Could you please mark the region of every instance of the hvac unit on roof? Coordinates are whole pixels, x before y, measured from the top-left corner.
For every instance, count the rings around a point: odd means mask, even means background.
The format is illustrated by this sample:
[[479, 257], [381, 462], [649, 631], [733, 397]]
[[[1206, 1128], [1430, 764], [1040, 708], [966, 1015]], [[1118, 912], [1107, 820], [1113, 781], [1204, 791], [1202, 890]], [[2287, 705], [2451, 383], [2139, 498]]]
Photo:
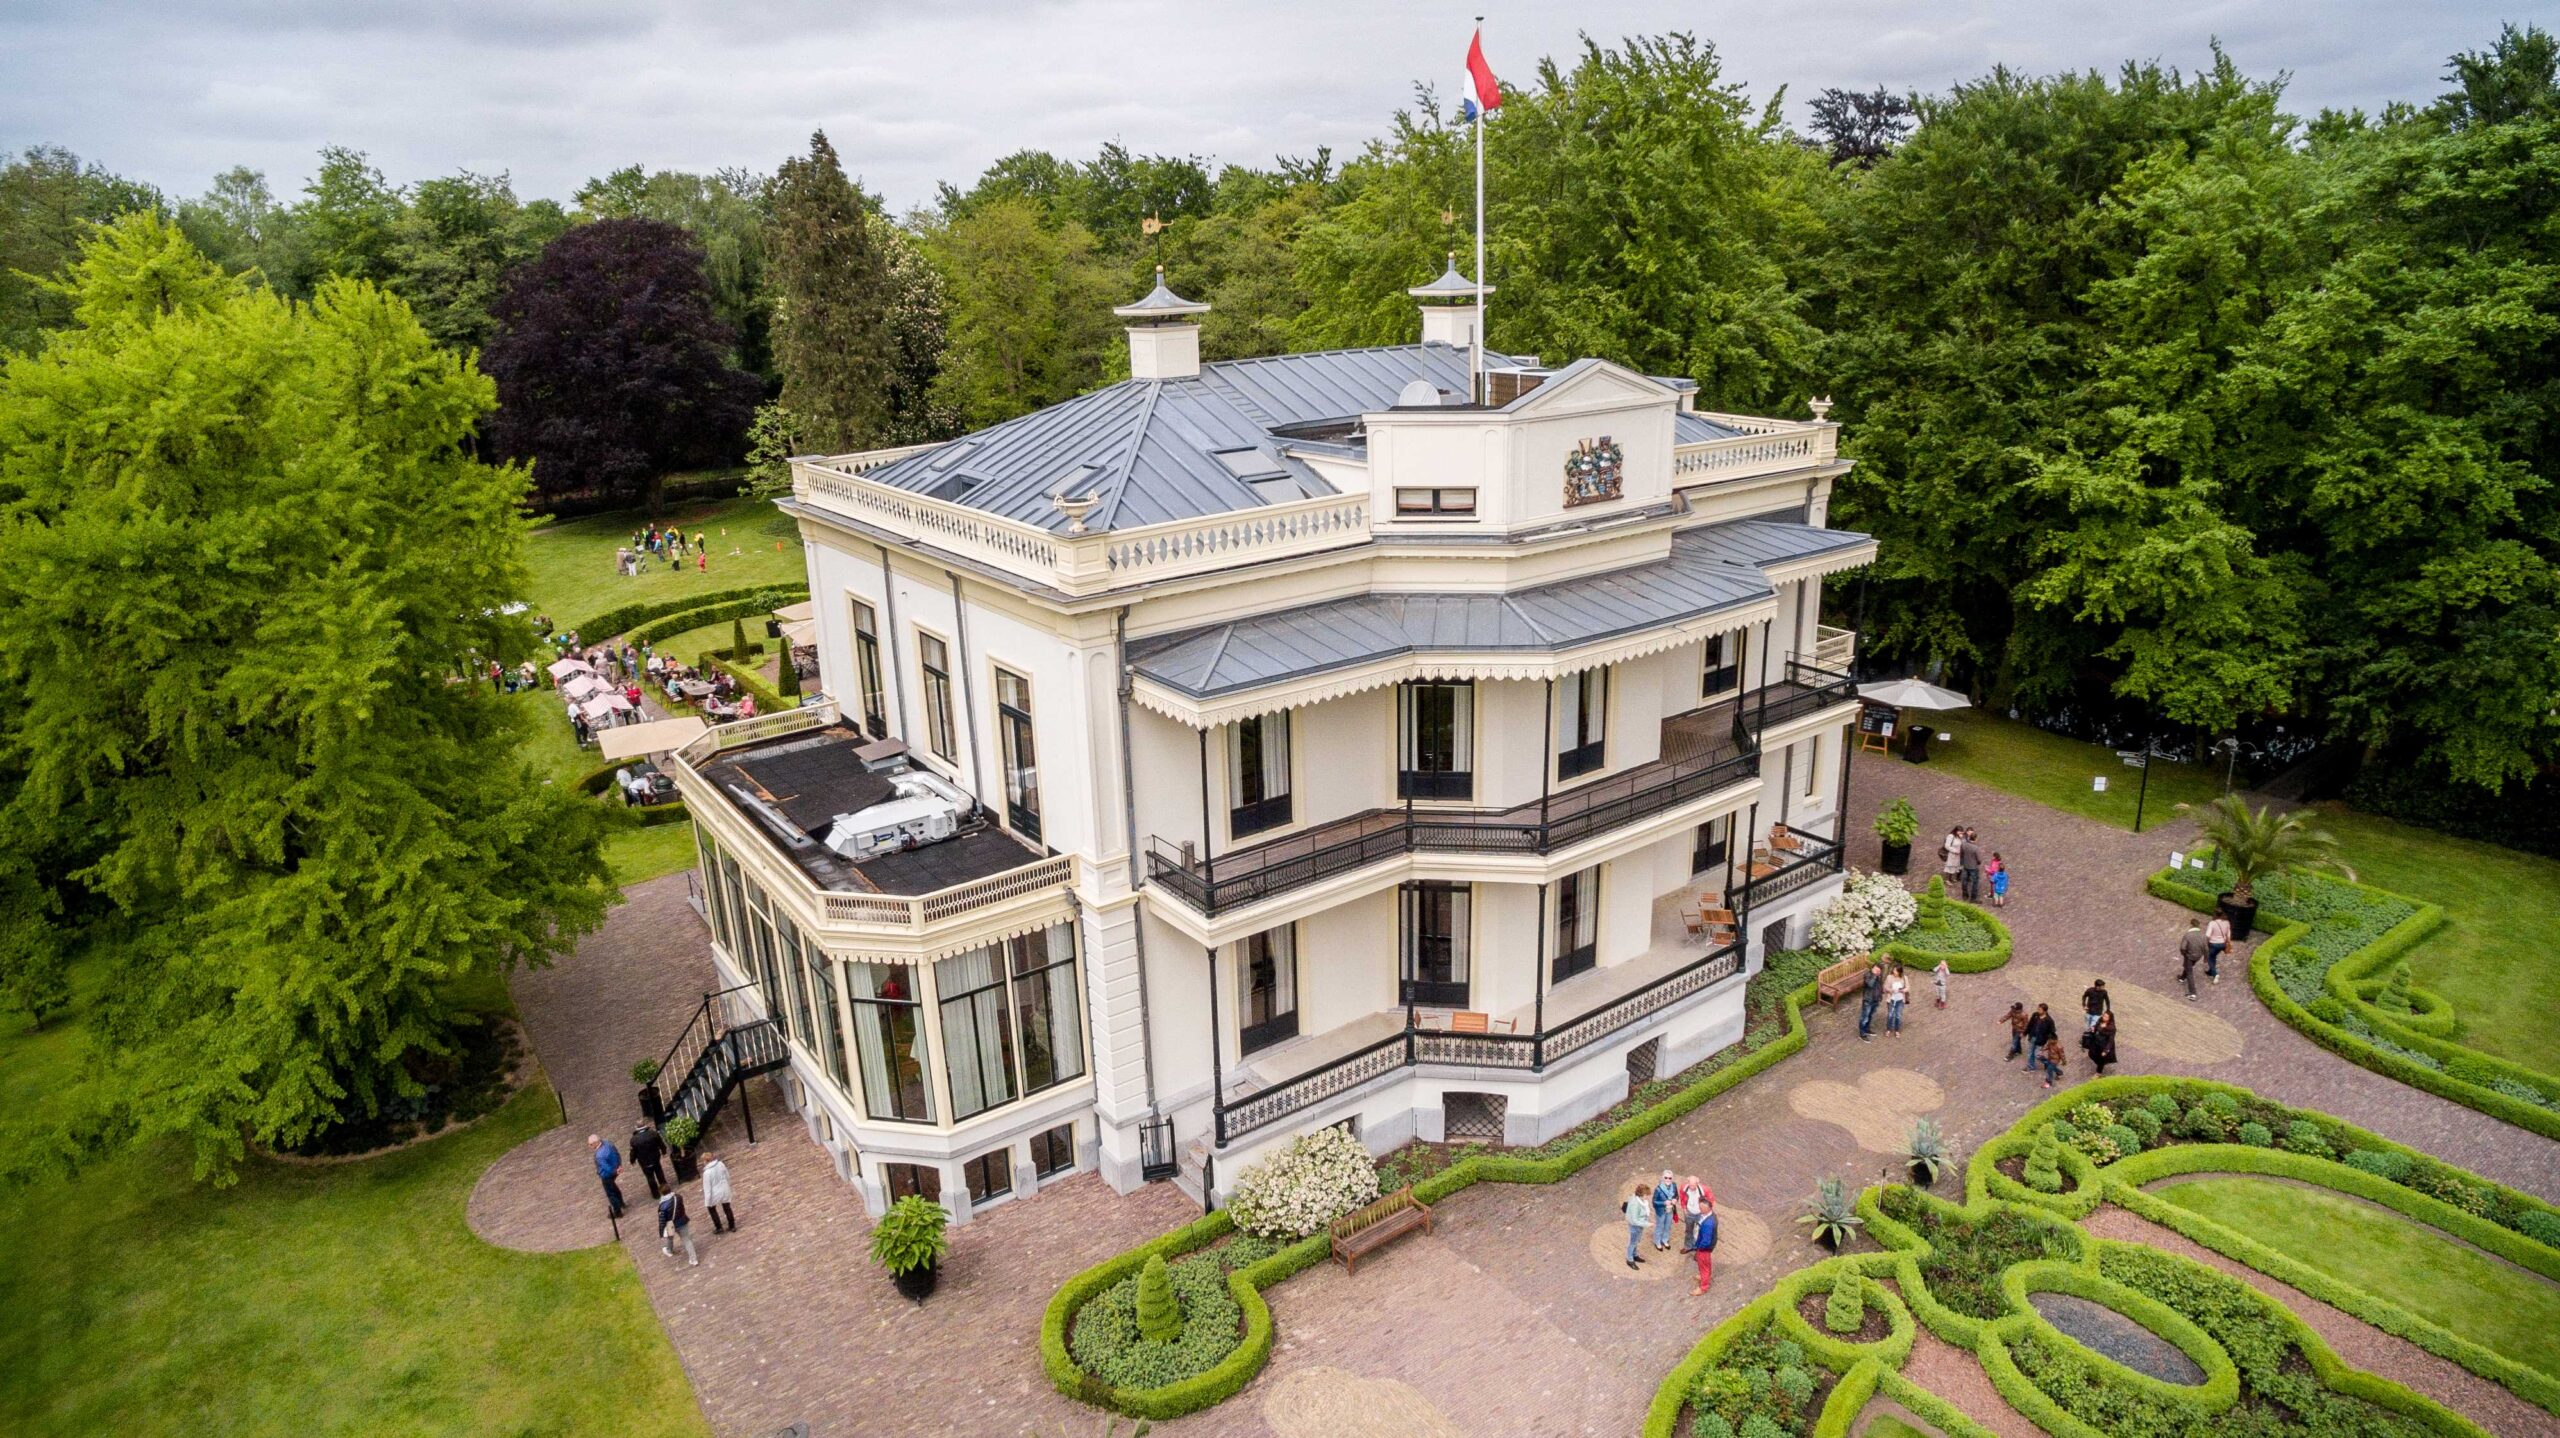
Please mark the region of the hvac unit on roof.
[[830, 823], [823, 841], [834, 854], [857, 861], [913, 849], [952, 838], [977, 807], [970, 796], [933, 774], [919, 771], [900, 775], [895, 779], [895, 796], [855, 812], [836, 816]]

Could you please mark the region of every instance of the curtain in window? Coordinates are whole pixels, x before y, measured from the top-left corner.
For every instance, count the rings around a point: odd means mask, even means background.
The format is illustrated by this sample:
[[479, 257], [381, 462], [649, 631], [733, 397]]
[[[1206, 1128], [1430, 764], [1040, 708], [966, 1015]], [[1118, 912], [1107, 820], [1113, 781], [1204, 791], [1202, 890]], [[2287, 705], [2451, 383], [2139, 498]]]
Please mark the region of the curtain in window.
[[1075, 954], [1072, 930], [1063, 924], [1009, 941], [1015, 1026], [1021, 1042], [1021, 1075], [1024, 1092], [1032, 1092], [1080, 1075], [1083, 1059], [1073, 966]]
[[914, 974], [899, 965], [850, 963], [843, 966], [853, 1009], [855, 1048], [868, 1110], [873, 1118], [932, 1122], [933, 1116], [930, 1089], [924, 1078], [924, 1054]]
[[934, 974], [941, 995], [940, 1012], [942, 1035], [955, 1119], [967, 1118], [1014, 1097], [1015, 1054], [1003, 980], [993, 950], [983, 949], [937, 961]]

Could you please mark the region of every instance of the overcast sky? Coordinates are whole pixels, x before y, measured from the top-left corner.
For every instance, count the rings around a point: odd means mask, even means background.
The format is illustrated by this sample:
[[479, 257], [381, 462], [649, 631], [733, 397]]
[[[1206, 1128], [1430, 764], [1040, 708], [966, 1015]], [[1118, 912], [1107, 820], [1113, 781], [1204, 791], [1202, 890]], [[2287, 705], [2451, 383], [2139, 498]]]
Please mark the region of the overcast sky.
[[1354, 152], [1425, 79], [1452, 93], [1475, 12], [1485, 10], [1489, 59], [1507, 81], [1529, 82], [1539, 56], [1570, 54], [1582, 29], [1603, 40], [1682, 27], [1714, 42], [1755, 99], [1786, 85], [1791, 119], [1824, 86], [1935, 90], [2001, 63], [2029, 71], [2110, 67], [2133, 56], [2196, 68], [2216, 36], [2252, 76], [2289, 72], [2295, 113], [2432, 96], [2449, 53], [2487, 46], [2503, 19], [2560, 28], [2560, 0], [1907, 0], [1818, 0], [1800, 4], [1357, 0], [1024, 0], [886, 4], [855, 0], [0, 0], [0, 147], [50, 142], [184, 196], [233, 163], [264, 170], [279, 194], [299, 189], [324, 143], [364, 149], [396, 183], [462, 170], [511, 173], [521, 194], [566, 198], [584, 178], [636, 161], [655, 168], [771, 167], [823, 126], [856, 175], [900, 208], [929, 200], [936, 180], [966, 181], [997, 156], [1029, 146], [1081, 157], [1115, 137], [1133, 150], [1267, 163], [1275, 153]]

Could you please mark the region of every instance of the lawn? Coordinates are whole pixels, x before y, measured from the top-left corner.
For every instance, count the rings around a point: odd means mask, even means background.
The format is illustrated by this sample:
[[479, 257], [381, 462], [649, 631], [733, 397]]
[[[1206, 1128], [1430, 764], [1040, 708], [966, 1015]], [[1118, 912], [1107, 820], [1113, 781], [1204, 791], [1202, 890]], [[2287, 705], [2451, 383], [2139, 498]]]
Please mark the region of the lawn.
[[[0, 1217], [12, 1238], [0, 1251], [0, 1292], [12, 1296], [0, 1343], [0, 1431], [14, 1435], [197, 1434], [705, 1434], [709, 1431], [628, 1260], [613, 1246], [551, 1256], [515, 1253], [483, 1244], [464, 1224], [465, 1198], [489, 1162], [558, 1119], [550, 1090], [538, 1084], [471, 1129], [371, 1161], [310, 1167], [251, 1162], [236, 1186], [221, 1190], [188, 1182], [183, 1154], [173, 1149], [118, 1157], [82, 1174], [0, 1196]], [[64, 1020], [33, 1037], [13, 1022], [0, 1037], [0, 1103], [11, 1109], [62, 1086], [77, 1061], [86, 1031]]]
[[532, 582], [525, 602], [567, 630], [607, 610], [628, 603], [677, 599], [763, 585], [804, 582], [807, 572], [795, 522], [765, 501], [744, 498], [671, 507], [659, 520], [681, 524], [688, 534], [707, 532], [711, 539], [707, 572], [698, 568], [690, 553], [679, 570], [655, 561], [634, 578], [615, 573], [615, 554], [650, 517], [641, 512], [619, 512], [542, 525], [528, 537], [527, 556]]
[[[565, 722], [558, 697], [547, 691], [526, 691], [510, 700], [527, 714], [528, 731], [518, 751], [545, 782], [570, 786], [605, 764], [596, 750], [577, 746]], [[618, 828], [606, 839], [606, 859], [616, 886], [624, 887], [691, 867], [696, 860], [690, 822], [643, 827], [617, 805], [612, 805], [618, 817], [628, 817], [628, 826]]]
[[2335, 808], [2323, 815], [2322, 824], [2340, 838], [2344, 858], [2361, 880], [2445, 907], [2449, 923], [2408, 955], [2414, 978], [2451, 1000], [2461, 1024], [2457, 1041], [2545, 1072], [2560, 1071], [2552, 1036], [2560, 1031], [2560, 966], [2550, 945], [2550, 916], [2560, 913], [2560, 862]]
[[2270, 1245], [2304, 1263], [2390, 1299], [2453, 1332], [2546, 1373], [2560, 1374], [2560, 1286], [2486, 1255], [2431, 1228], [2344, 1195], [2256, 1178], [2209, 1178], [2174, 1184], [2160, 1191], [2165, 1198]]
[[[2123, 829], [2133, 828], [2143, 775], [2107, 748], [2075, 740], [1978, 709], [1919, 716], [1916, 720], [1953, 733], [1954, 739], [1933, 742], [1928, 763], [1964, 778]], [[2154, 761], [2141, 807], [2145, 830], [2170, 819], [2178, 803], [2202, 804], [2221, 795], [2221, 775], [2196, 766]], [[1936, 837], [1924, 833], [1915, 848], [1931, 850]], [[2108, 781], [2106, 792], [2094, 792], [2091, 779], [2102, 776]], [[1864, 763], [1903, 762], [1870, 757]]]

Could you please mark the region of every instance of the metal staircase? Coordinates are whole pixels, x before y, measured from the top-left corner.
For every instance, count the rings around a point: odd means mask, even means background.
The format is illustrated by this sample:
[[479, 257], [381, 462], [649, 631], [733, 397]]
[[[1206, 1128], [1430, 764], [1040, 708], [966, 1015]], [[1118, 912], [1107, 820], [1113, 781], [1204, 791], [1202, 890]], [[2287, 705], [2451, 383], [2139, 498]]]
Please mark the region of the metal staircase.
[[741, 985], [706, 996], [670, 1050], [649, 1090], [662, 1096], [659, 1125], [678, 1116], [692, 1118], [707, 1134], [729, 1095], [750, 1078], [787, 1067], [790, 1053], [778, 1025], [756, 1013], [744, 997], [754, 986]]

